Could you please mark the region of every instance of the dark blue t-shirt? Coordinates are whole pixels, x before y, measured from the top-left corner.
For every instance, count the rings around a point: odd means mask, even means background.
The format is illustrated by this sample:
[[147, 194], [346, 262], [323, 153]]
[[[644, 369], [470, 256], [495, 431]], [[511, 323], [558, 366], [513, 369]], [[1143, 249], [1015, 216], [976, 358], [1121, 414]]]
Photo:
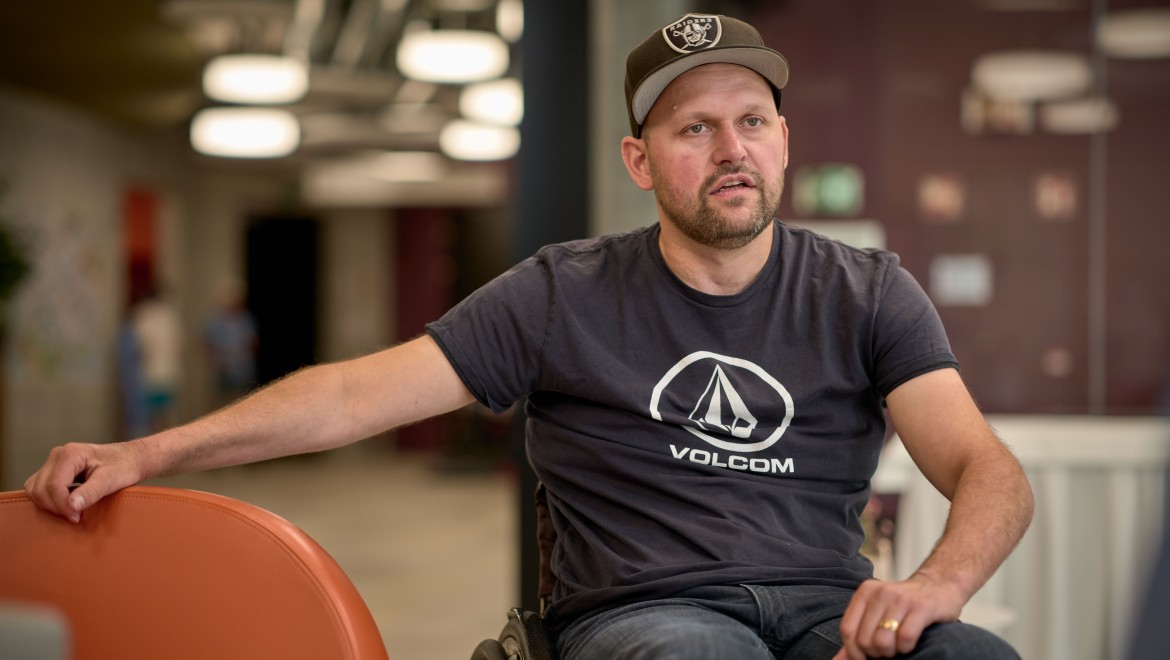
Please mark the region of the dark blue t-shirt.
[[889, 251], [859, 250], [776, 221], [771, 256], [758, 278], [738, 295], [714, 296], [689, 288], [668, 269], [658, 248], [658, 227], [546, 247], [461, 302], [428, 329], [475, 398], [499, 412], [527, 395], [529, 457], [547, 492], [557, 539], [551, 562], [557, 581], [549, 618], [561, 622], [610, 604], [666, 596], [700, 584], [819, 584], [853, 587], [872, 574], [872, 566], [859, 552], [864, 536], [860, 520], [885, 434], [882, 398], [898, 385], [929, 370], [956, 366], [938, 315], [922, 289]]

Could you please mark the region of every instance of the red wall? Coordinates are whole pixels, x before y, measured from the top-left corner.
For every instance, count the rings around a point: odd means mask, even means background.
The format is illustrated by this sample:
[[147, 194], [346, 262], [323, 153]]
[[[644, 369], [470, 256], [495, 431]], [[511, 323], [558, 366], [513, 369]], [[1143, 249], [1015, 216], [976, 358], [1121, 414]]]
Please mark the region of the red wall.
[[[1047, 48], [1091, 52], [1088, 3], [1081, 10], [1014, 12], [980, 10], [973, 3], [913, 1], [790, 0], [757, 10], [754, 20], [767, 42], [785, 54], [792, 70], [783, 106], [791, 131], [789, 179], [800, 166], [842, 161], [860, 166], [866, 177], [866, 203], [856, 217], [880, 220], [886, 226], [888, 247], [901, 255], [904, 265], [927, 287], [930, 260], [942, 253], [982, 253], [990, 256], [994, 271], [993, 301], [982, 307], [939, 307], [965, 378], [987, 412], [1157, 413], [1170, 373], [1170, 260], [1164, 256], [1170, 219], [1170, 61], [1107, 61], [1107, 94], [1120, 108], [1121, 123], [1105, 140], [1106, 293], [1105, 410], [1094, 409], [1090, 393], [1090, 204], [1091, 178], [1090, 137], [1034, 133], [1027, 135], [969, 135], [960, 124], [960, 95], [969, 84], [972, 62], [982, 53], [1000, 49]], [[953, 172], [966, 181], [967, 205], [962, 222], [935, 225], [922, 220], [917, 205], [918, 179], [930, 171]], [[1079, 187], [1077, 213], [1064, 222], [1040, 222], [1031, 202], [1031, 183], [1039, 171], [1065, 171]], [[1043, 368], [1043, 356], [1055, 348], [1071, 355], [1071, 369], [1063, 376]], [[781, 217], [796, 217], [786, 200]]]

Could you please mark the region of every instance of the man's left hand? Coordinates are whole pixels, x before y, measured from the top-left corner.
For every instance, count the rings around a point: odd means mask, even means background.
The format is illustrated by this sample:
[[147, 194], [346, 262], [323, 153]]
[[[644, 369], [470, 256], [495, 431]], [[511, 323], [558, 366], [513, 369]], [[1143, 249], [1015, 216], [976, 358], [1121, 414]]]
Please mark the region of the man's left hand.
[[872, 579], [861, 583], [843, 616], [840, 628], [843, 646], [833, 660], [860, 660], [888, 657], [911, 652], [916, 646], [923, 631], [934, 622], [957, 621], [964, 599], [952, 585], [938, 581], [922, 573], [916, 573], [905, 581], [887, 582]]

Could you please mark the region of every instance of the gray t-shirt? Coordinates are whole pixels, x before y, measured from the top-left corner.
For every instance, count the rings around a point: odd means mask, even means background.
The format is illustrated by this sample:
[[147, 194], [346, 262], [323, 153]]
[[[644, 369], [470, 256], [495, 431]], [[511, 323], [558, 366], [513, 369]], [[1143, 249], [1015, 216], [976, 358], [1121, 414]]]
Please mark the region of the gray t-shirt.
[[889, 251], [859, 250], [776, 221], [771, 257], [756, 281], [738, 295], [713, 296], [689, 288], [669, 270], [658, 248], [658, 225], [623, 234], [548, 246], [480, 289], [427, 328], [477, 400], [499, 412], [527, 395], [529, 460], [546, 488], [557, 539], [551, 562], [558, 581], [549, 619], [563, 622], [610, 604], [665, 596], [703, 584], [817, 584], [853, 587], [872, 574], [872, 565], [858, 553], [864, 537], [860, 520], [885, 434], [883, 397], [904, 381], [931, 370], [957, 366], [936, 311], [920, 287]]

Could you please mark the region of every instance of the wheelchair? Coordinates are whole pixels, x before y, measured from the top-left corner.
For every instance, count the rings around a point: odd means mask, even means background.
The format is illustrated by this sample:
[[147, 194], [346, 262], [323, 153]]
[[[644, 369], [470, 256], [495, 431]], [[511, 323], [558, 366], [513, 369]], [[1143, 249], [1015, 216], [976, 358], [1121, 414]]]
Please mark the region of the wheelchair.
[[556, 649], [540, 615], [535, 612], [513, 608], [508, 614], [508, 620], [498, 639], [488, 639], [478, 644], [470, 660], [556, 660]]
[[515, 608], [507, 614], [507, 622], [497, 639], [486, 639], [478, 644], [470, 660], [557, 660], [555, 645], [542, 617], [547, 599], [551, 596], [556, 579], [551, 570], [550, 557], [555, 538], [547, 503], [546, 493], [542, 484], [538, 484], [535, 493], [536, 528], [540, 567], [538, 584], [541, 613]]

